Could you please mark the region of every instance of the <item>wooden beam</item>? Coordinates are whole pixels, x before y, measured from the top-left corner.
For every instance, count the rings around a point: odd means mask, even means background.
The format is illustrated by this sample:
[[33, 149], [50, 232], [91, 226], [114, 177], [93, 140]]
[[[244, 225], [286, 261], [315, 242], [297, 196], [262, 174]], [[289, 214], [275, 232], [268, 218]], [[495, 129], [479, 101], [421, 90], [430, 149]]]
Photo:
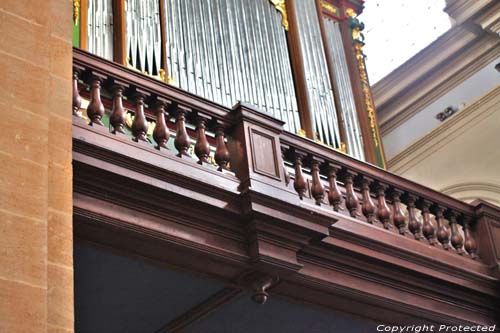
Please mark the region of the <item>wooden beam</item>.
[[231, 286], [227, 286], [181, 315], [176, 318], [155, 332], [159, 333], [162, 332], [174, 333], [180, 331], [216, 310], [225, 304], [231, 301], [242, 293], [242, 289]]
[[81, 0], [80, 5], [80, 43], [79, 47], [84, 50], [88, 50], [88, 38], [87, 34], [88, 24], [88, 1], [86, 0]]
[[114, 43], [113, 47], [114, 55], [114, 61], [123, 65], [126, 65], [127, 59], [126, 49], [125, 18], [125, 4], [124, 0], [113, 0], [113, 23], [114, 27], [113, 36]]
[[287, 33], [287, 39], [289, 44], [291, 65], [299, 112], [300, 120], [302, 128], [306, 132], [306, 136], [311, 139], [314, 139], [314, 134], [312, 124], [311, 112], [309, 108], [309, 99], [304, 68], [304, 60], [301, 51], [300, 39], [294, 2], [293, 0], [288, 0], [286, 4], [289, 22], [289, 29]]
[[342, 115], [342, 106], [340, 100], [339, 92], [339, 88], [336, 80], [335, 79], [335, 66], [332, 60], [332, 56], [329, 49], [328, 44], [327, 35], [324, 22], [325, 18], [323, 12], [320, 2], [322, 0], [316, 0], [316, 4], [318, 15], [318, 20], [321, 32], [329, 75], [330, 80], [333, 90], [335, 109], [337, 116], [339, 128], [339, 132], [340, 138], [342, 143], [346, 144], [347, 148], [349, 152], [349, 147], [347, 147], [347, 139], [346, 135], [345, 122]]
[[[165, 78], [169, 78], [169, 69], [167, 65], [167, 60], [166, 39], [166, 15], [165, 10], [166, 10], [164, 1], [160, 1], [160, 16], [161, 38], [161, 62], [160, 67], [158, 70], [159, 72], [159, 69], [163, 69], [165, 72]], [[173, 22], [169, 22], [170, 25]]]
[[[352, 39], [350, 33], [350, 28], [345, 20], [340, 23], [341, 32], [351, 81], [355, 102], [358, 118], [363, 139], [363, 143], [366, 161], [375, 165], [377, 165], [377, 160], [375, 152], [375, 145], [372, 136], [365, 103], [364, 100], [364, 96], [361, 87], [360, 74], [357, 66]], [[344, 6], [340, 10], [345, 11]]]

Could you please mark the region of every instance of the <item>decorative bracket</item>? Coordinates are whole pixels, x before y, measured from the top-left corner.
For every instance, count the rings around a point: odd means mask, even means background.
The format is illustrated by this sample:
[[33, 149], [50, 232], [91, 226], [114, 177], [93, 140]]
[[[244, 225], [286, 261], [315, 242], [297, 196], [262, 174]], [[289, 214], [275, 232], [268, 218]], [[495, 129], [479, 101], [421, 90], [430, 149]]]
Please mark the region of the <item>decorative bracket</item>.
[[288, 31], [289, 26], [287, 14], [286, 5], [285, 0], [270, 0], [270, 1], [274, 6], [276, 9], [276, 10], [280, 12], [282, 16], [282, 24], [286, 32], [287, 31]]

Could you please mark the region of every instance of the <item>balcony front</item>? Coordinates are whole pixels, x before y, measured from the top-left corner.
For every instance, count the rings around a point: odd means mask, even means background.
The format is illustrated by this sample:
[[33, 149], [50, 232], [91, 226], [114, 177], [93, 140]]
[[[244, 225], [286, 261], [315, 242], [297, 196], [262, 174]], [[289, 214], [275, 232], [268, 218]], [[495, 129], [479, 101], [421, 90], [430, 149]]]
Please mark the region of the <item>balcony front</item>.
[[497, 313], [500, 214], [498, 208], [480, 201], [468, 204], [397, 176], [316, 141], [284, 130], [284, 122], [244, 103], [228, 108], [79, 49], [74, 49], [73, 124], [74, 214], [76, 237], [124, 249], [152, 259], [221, 279], [232, 285], [252, 290], [256, 301], [262, 301], [262, 295], [276, 294], [393, 323], [424, 321], [448, 323], [492, 324]]

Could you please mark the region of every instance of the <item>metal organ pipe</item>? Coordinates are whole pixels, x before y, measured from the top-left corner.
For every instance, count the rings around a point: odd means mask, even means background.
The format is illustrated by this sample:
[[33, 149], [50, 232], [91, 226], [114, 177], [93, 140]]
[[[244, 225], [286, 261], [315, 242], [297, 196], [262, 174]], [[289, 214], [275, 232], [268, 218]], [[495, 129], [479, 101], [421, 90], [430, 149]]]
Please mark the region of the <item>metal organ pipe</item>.
[[160, 0], [165, 2], [167, 64], [170, 74], [179, 87], [229, 107], [240, 101], [251, 104], [286, 122], [285, 129], [295, 133], [300, 129], [300, 123], [285, 31], [282, 25], [281, 15], [268, 0], [205, 0], [201, 1], [179, 0]]
[[126, 42], [126, 53], [130, 64], [143, 72], [154, 75], [158, 74], [161, 67], [161, 33], [159, 0], [125, 0]]
[[318, 133], [318, 139], [324, 143], [332, 146], [336, 148], [340, 148], [340, 137], [332, 87], [328, 74], [328, 70], [318, 18], [315, 0], [294, 0], [296, 12], [301, 14], [297, 16], [297, 22], [299, 30], [301, 50], [304, 60], [306, 83], [309, 94], [309, 106], [313, 120], [313, 130]]
[[88, 0], [88, 6], [87, 10], [88, 20], [88, 25], [87, 29], [88, 33], [88, 51], [99, 56], [109, 60], [113, 60], [113, 23], [112, 0]]
[[353, 92], [346, 58], [339, 23], [325, 17], [324, 23], [327, 39], [327, 44], [334, 66], [334, 78], [337, 83], [339, 92], [341, 113], [345, 123], [346, 141], [347, 148], [350, 155], [359, 159], [364, 160], [363, 141], [359, 123], [357, 116]]

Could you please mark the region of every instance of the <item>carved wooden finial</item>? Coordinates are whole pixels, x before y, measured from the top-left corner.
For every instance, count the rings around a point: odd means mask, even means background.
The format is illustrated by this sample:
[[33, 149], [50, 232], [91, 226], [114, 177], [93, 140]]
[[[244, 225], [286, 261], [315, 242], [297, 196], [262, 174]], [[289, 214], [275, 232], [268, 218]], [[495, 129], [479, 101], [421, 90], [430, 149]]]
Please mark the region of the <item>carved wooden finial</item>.
[[269, 295], [266, 290], [270, 287], [278, 282], [278, 277], [274, 277], [269, 275], [267, 275], [258, 279], [253, 283], [252, 288], [253, 286], [253, 291], [252, 300], [257, 303], [260, 304], [265, 304], [269, 298]]

